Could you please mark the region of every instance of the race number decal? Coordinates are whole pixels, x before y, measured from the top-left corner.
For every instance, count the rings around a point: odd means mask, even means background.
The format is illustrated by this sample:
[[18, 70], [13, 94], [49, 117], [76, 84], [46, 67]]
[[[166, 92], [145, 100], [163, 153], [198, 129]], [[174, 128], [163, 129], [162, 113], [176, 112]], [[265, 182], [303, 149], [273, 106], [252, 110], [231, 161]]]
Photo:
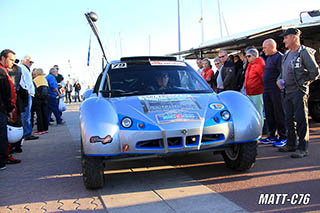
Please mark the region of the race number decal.
[[127, 64], [125, 63], [115, 63], [117, 64], [112, 64], [111, 69], [120, 69], [127, 68]]

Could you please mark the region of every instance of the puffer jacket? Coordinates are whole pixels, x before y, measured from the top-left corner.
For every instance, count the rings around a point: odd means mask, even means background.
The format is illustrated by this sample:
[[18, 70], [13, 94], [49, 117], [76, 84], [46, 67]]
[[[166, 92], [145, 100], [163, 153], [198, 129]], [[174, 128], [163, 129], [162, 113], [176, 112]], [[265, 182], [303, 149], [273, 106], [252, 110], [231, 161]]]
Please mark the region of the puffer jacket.
[[[304, 93], [307, 94], [309, 93], [309, 86], [312, 81], [316, 80], [319, 76], [319, 67], [315, 60], [315, 56], [314, 55], [316, 51], [314, 49], [301, 45], [298, 51], [297, 57], [294, 60], [294, 78], [296, 82], [298, 89]], [[288, 50], [283, 57], [282, 62], [282, 71], [278, 79], [282, 79], [282, 74], [283, 70], [284, 62], [288, 56], [289, 50]]]
[[256, 60], [248, 65], [247, 70], [245, 76], [245, 86], [246, 94], [249, 95], [257, 95], [262, 94], [264, 90], [263, 83], [263, 78], [265, 65], [265, 61], [260, 57], [259, 56]]

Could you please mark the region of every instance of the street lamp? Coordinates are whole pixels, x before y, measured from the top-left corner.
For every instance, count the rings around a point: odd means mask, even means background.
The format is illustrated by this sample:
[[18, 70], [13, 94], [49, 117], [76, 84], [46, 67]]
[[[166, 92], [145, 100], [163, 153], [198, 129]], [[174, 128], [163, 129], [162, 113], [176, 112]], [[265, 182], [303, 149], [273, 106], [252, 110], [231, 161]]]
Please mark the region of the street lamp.
[[89, 24], [92, 29], [92, 30], [96, 36], [101, 49], [103, 54], [103, 56], [107, 63], [108, 63], [107, 57], [106, 56], [105, 51], [101, 42], [98, 32], [97, 28], [94, 22], [95, 22], [99, 19], [98, 18], [97, 14], [93, 12], [88, 12], [90, 13], [85, 13], [86, 18]]
[[302, 14], [305, 13], [309, 13], [307, 14], [311, 17], [315, 17], [320, 16], [320, 10], [314, 10], [310, 11], [304, 11], [300, 12], [300, 23], [303, 23], [302, 18]]

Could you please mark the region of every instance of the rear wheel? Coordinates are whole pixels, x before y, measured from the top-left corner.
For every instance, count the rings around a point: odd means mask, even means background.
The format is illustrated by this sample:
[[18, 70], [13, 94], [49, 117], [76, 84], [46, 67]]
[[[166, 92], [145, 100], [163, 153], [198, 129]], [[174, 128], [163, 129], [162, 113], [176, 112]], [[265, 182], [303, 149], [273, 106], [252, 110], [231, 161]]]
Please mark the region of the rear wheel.
[[97, 157], [91, 157], [85, 156], [83, 152], [83, 148], [81, 146], [82, 162], [82, 166], [83, 180], [84, 184], [87, 189], [98, 189], [103, 187], [104, 183], [104, 169], [103, 158]]
[[253, 142], [243, 143], [238, 143], [232, 144], [225, 149], [222, 153], [222, 155], [227, 166], [228, 167], [232, 169], [240, 171], [244, 171], [250, 169], [254, 164], [256, 159], [257, 153], [257, 143], [258, 142], [254, 141]]

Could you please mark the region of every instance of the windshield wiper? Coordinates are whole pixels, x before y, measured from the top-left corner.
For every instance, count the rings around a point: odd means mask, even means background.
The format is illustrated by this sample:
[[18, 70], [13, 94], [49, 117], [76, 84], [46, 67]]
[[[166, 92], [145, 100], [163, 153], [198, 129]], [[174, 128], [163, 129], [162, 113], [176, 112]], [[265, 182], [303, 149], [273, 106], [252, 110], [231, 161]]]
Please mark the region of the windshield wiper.
[[127, 96], [142, 95], [146, 95], [155, 94], [155, 92], [141, 91], [127, 91], [120, 89], [114, 89], [110, 90], [102, 90], [100, 91], [104, 97], [109, 97], [111, 93], [111, 97], [116, 97]]
[[129, 92], [125, 92], [121, 93], [121, 95], [126, 96], [131, 96], [140, 95], [144, 95], [155, 94], [155, 92], [141, 91], [127, 91]]

